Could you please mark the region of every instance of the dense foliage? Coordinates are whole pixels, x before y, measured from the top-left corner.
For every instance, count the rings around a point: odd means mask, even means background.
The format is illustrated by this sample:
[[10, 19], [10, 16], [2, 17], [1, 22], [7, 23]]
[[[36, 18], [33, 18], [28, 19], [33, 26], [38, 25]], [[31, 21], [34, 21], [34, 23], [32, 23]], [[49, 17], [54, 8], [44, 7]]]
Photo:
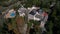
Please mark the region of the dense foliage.
[[[22, 1], [26, 1], [21, 3], [26, 5], [23, 6], [27, 7], [31, 7], [33, 5], [39, 6], [39, 7], [47, 9], [50, 9], [52, 11], [48, 11], [49, 17], [45, 27], [46, 27], [47, 31], [47, 33], [45, 34], [60, 34], [60, 1], [58, 0], [24, 0]], [[0, 20], [1, 22], [4, 21], [3, 23], [3, 27], [0, 26], [0, 34], [10, 34], [10, 33], [7, 28], [7, 24], [5, 23], [10, 22], [12, 23], [13, 21], [13, 19], [5, 19], [5, 21], [1, 19]], [[9, 1], [8, 3], [8, 0], [0, 0], [0, 6], [5, 7], [11, 6], [9, 5], [16, 3], [14, 2], [19, 1], [21, 0]], [[57, 3], [53, 6], [55, 7], [50, 8], [50, 6], [52, 3], [53, 2]], [[20, 7], [17, 7], [14, 9], [18, 8]], [[4, 2], [5, 2], [5, 3], [4, 4]], [[2, 10], [3, 10], [3, 9], [2, 8]], [[14, 23], [15, 23], [15, 22], [14, 21]], [[0, 22], [0, 24], [1, 24], [1, 23]], [[13, 24], [13, 26], [14, 26], [14, 25]], [[11, 31], [11, 33], [12, 33], [12, 32]]]

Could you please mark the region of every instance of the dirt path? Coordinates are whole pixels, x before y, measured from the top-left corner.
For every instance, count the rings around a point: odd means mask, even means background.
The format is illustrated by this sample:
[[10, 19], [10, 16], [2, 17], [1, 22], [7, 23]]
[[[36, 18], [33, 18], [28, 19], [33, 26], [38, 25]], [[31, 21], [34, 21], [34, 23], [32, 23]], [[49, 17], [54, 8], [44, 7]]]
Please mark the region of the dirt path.
[[17, 28], [18, 28], [20, 34], [25, 34], [26, 32], [27, 24], [24, 23], [24, 18], [22, 17], [18, 17], [16, 20], [17, 24]]

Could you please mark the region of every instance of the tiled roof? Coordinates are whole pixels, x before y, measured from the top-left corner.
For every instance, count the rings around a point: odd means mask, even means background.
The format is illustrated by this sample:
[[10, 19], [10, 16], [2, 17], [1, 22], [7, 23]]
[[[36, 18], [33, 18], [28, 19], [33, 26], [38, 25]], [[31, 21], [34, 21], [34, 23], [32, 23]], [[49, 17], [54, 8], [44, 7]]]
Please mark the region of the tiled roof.
[[43, 17], [40, 15], [35, 15], [35, 17], [41, 19]]
[[26, 8], [19, 8], [18, 12], [25, 12], [26, 10]]

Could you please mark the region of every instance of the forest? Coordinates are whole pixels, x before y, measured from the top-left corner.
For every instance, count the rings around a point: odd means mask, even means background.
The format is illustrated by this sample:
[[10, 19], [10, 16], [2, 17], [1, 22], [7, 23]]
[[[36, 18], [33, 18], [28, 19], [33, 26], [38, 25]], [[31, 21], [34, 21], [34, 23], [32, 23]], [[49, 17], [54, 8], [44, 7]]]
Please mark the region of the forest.
[[[27, 7], [32, 7], [32, 5], [34, 5], [41, 8], [41, 9], [45, 9], [48, 12], [49, 16], [48, 16], [48, 20], [45, 26], [47, 30], [46, 34], [60, 34], [60, 0], [0, 0], [0, 34], [15, 34], [16, 33], [18, 34], [17, 30], [16, 30], [16, 22], [15, 22], [16, 19], [15, 19], [17, 16], [15, 18], [12, 18], [12, 19], [5, 19], [3, 17], [1, 17], [2, 16], [2, 12], [5, 12], [7, 9], [9, 9], [10, 6], [13, 8], [17, 11], [18, 8], [21, 6], [22, 3], [24, 5], [24, 7], [28, 8]], [[12, 30], [10, 31], [8, 30], [8, 26], [7, 25], [10, 25], [9, 27], [10, 30], [12, 28]], [[19, 4], [17, 3], [19, 1], [21, 2]], [[50, 5], [54, 5], [51, 8]], [[15, 32], [13, 28], [15, 28]], [[16, 2], [17, 4], [15, 4]], [[13, 5], [12, 7], [11, 5]], [[12, 23], [10, 24], [10, 23]], [[11, 25], [12, 24], [12, 26]], [[55, 3], [55, 4], [54, 4]], [[17, 13], [18, 14], [18, 13]], [[14, 22], [14, 23], [13, 22]], [[14, 31], [14, 32], [13, 31]]]

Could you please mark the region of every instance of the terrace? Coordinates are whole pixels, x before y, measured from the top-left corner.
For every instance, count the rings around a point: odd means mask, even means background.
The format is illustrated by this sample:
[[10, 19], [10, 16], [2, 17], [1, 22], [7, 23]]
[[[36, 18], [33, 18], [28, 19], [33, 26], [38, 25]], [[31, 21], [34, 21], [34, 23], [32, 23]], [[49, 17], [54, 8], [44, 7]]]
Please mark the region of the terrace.
[[16, 14], [15, 12], [17, 12], [13, 10], [15, 9], [13, 9], [9, 10], [9, 11], [5, 16], [5, 18], [14, 18]]

